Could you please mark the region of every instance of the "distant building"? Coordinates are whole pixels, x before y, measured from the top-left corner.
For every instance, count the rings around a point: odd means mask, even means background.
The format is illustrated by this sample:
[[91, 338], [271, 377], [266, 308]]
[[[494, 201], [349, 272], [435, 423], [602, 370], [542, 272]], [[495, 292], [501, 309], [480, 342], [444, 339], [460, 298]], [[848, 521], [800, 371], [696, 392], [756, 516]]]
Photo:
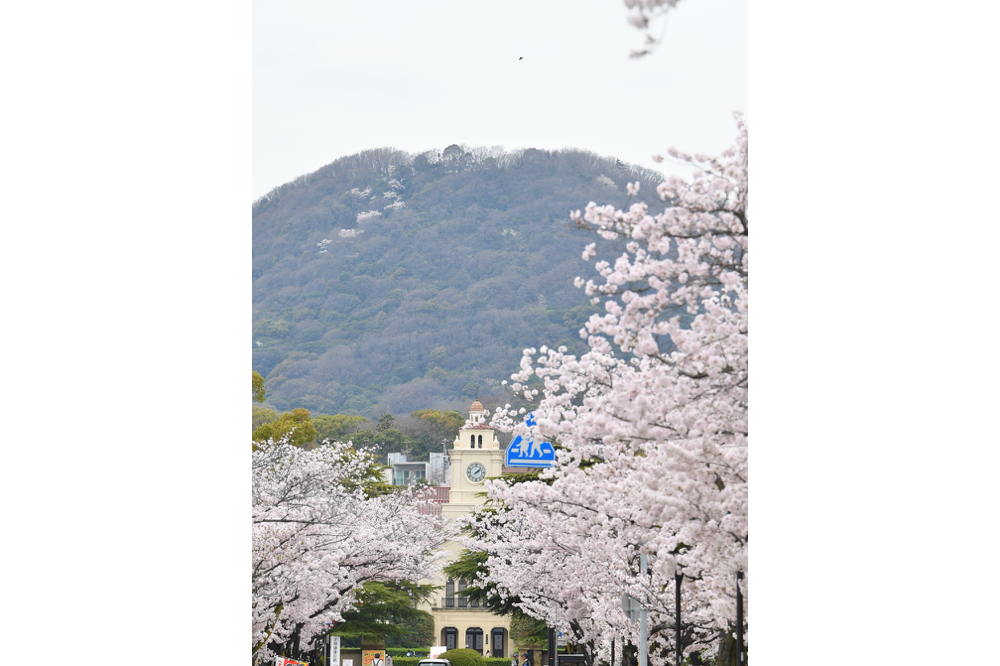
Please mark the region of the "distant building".
[[388, 460], [389, 468], [385, 472], [385, 478], [388, 483], [395, 485], [409, 485], [420, 479], [426, 479], [431, 485], [449, 485], [449, 467], [444, 453], [429, 453], [429, 462], [406, 461], [406, 453], [388, 453]]
[[[486, 421], [484, 407], [477, 399], [470, 407], [469, 420], [460, 430], [449, 453], [450, 462], [448, 488], [434, 487], [434, 501], [439, 503], [444, 518], [455, 521], [482, 504], [486, 498], [478, 496], [485, 478], [501, 476], [504, 453], [492, 427]], [[477, 650], [481, 654], [491, 651], [493, 657], [510, 657], [515, 651], [509, 635], [509, 618], [496, 615], [456, 594], [466, 588], [468, 581], [449, 579], [435, 583], [444, 583], [443, 593], [422, 608], [434, 615], [436, 643], [450, 649], [464, 647]], [[458, 543], [448, 542], [445, 546], [452, 560], [457, 558], [462, 549]]]

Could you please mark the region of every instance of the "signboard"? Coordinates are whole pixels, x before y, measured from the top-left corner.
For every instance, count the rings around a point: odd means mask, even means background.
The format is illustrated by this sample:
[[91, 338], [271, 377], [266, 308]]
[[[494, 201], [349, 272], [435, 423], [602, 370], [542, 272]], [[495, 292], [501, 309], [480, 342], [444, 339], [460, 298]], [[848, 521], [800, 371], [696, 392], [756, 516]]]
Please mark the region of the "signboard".
[[308, 666], [308, 662], [297, 661], [293, 659], [281, 657], [276, 657], [275, 666]]
[[626, 593], [623, 593], [621, 602], [623, 611], [627, 617], [631, 620], [639, 619], [642, 608], [641, 601]]
[[429, 658], [434, 659], [438, 658], [441, 654], [447, 651], [447, 646], [431, 646], [429, 652]]
[[333, 666], [340, 666], [340, 661], [341, 657], [340, 653], [341, 643], [341, 636], [335, 636], [329, 635], [329, 642], [330, 646], [329, 655], [330, 655], [329, 664]]
[[384, 651], [380, 650], [362, 650], [362, 666], [384, 666]]
[[[532, 440], [525, 440], [519, 434], [511, 441], [506, 450], [504, 464], [510, 467], [552, 467], [555, 463], [555, 451], [553, 445], [547, 442], [538, 443]], [[533, 413], [529, 413], [526, 422], [530, 427], [535, 425]]]

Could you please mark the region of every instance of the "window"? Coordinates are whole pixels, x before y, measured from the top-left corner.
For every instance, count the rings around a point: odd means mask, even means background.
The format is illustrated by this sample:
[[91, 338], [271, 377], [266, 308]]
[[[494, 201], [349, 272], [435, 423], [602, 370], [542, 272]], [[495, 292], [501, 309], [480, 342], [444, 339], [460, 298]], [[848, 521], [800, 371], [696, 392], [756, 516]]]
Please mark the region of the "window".
[[[468, 600], [464, 596], [458, 595], [458, 607], [463, 608], [467, 607]], [[458, 591], [460, 592], [465, 590], [467, 586], [465, 579], [460, 579], [458, 585]]]
[[455, 584], [453, 579], [448, 579], [446, 585], [446, 595], [444, 601], [444, 607], [449, 608], [455, 607]]

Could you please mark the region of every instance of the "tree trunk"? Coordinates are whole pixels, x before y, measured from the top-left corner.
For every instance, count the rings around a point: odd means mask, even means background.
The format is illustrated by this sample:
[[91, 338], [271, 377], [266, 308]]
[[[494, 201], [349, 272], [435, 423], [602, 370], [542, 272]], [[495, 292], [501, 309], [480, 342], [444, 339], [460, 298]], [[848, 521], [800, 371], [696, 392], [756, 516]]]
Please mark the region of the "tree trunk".
[[717, 666], [739, 666], [737, 642], [733, 634], [732, 627], [723, 634], [720, 640], [719, 649], [716, 660]]

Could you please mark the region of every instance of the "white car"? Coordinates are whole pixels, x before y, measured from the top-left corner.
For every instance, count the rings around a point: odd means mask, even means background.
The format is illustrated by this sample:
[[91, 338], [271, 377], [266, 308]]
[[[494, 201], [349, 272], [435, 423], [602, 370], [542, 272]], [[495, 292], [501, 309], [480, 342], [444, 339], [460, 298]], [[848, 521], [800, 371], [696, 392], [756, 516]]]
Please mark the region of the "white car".
[[450, 660], [446, 659], [423, 659], [418, 662], [418, 666], [452, 666]]

